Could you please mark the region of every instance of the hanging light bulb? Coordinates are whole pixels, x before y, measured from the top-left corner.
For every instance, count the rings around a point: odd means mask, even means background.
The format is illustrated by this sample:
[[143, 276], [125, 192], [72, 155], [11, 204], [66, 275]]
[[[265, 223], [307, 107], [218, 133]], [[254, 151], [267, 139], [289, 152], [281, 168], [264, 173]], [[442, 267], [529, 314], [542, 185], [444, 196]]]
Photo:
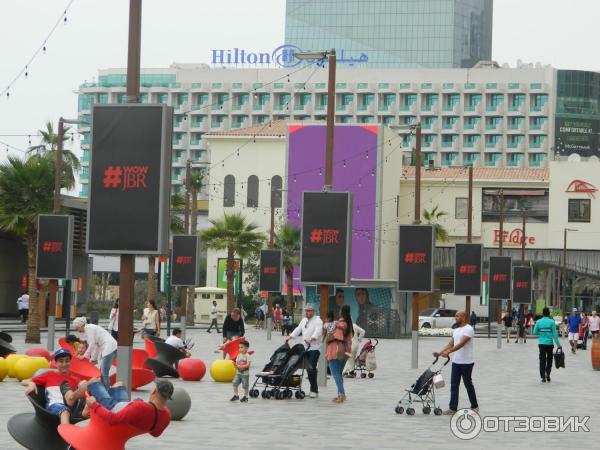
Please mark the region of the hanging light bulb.
[[294, 183], [298, 182], [297, 181], [296, 175], [294, 175], [293, 180]]
[[375, 175], [374, 170], [371, 171], [371, 176], [374, 177]]
[[31, 147], [31, 137], [32, 136], [28, 135], [28, 143]]
[[25, 66], [25, 68], [24, 77], [27, 78], [28, 76], [28, 66]]
[[6, 93], [7, 101], [10, 97], [10, 92], [7, 91]]
[[64, 17], [63, 21], [66, 26], [67, 23], [67, 15], [66, 17], [67, 12], [65, 9], [64, 13]]
[[323, 169], [319, 168], [319, 176], [323, 175], [322, 174], [322, 170]]
[[367, 150], [366, 155], [366, 159], [369, 159], [369, 153]]
[[346, 162], [344, 159], [343, 164], [343, 168], [346, 168]]
[[362, 180], [359, 180], [358, 187], [361, 188], [362, 186]]
[[42, 50], [44, 54], [45, 54], [47, 50], [46, 44], [45, 41], [42, 49]]

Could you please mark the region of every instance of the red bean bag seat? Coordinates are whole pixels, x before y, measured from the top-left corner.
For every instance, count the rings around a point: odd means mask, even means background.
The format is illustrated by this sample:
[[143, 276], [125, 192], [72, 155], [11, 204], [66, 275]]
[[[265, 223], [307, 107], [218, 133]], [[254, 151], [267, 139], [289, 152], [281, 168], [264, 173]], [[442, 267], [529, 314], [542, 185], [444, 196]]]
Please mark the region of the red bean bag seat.
[[177, 368], [181, 378], [186, 381], [200, 381], [206, 373], [206, 367], [204, 362], [199, 359], [187, 358], [180, 361]]
[[155, 358], [157, 354], [157, 352], [156, 347], [153, 341], [152, 341], [147, 338], [144, 339], [145, 343], [145, 348], [149, 358]]
[[27, 350], [25, 354], [29, 356], [36, 356], [43, 357], [47, 360], [50, 361], [51, 357], [47, 349], [42, 347], [35, 347]]
[[112, 426], [105, 422], [92, 411], [90, 416], [90, 420], [87, 426], [61, 425], [58, 426], [58, 432], [63, 439], [74, 448], [78, 450], [124, 450], [126, 441], [138, 435], [147, 433], [130, 425], [122, 425]]
[[[226, 354], [228, 358], [234, 361], [239, 354], [239, 343], [247, 338], [244, 337], [239, 337], [225, 344], [223, 348], [224, 353]], [[254, 354], [254, 351], [250, 350], [248, 353], [250, 355]]]
[[132, 371], [132, 387], [131, 385], [132, 390], [136, 390], [140, 387], [147, 385], [155, 380], [155, 375], [153, 371], [145, 368], [133, 368]]

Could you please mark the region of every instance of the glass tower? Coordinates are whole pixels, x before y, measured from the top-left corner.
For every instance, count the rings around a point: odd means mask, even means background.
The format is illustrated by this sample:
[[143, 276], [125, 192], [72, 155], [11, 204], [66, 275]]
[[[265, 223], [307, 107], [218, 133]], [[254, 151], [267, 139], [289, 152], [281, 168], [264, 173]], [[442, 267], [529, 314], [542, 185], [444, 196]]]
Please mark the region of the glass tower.
[[325, 0], [321, 1], [303, 0], [287, 0], [286, 9], [285, 43], [296, 46], [303, 50], [324, 50], [335, 48], [342, 63], [374, 68], [470, 68], [480, 60], [491, 60], [493, 0]]

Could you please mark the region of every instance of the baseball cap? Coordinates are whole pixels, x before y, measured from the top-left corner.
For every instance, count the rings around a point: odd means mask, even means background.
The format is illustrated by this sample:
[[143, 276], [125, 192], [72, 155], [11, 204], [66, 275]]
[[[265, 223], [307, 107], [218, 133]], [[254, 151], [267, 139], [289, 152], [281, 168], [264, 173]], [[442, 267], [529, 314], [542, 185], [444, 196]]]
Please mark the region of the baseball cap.
[[156, 388], [157, 392], [160, 396], [166, 400], [170, 400], [172, 397], [174, 390], [173, 384], [169, 381], [165, 380], [159, 380], [154, 384], [156, 384]]
[[53, 355], [53, 359], [56, 361], [58, 359], [62, 357], [67, 357], [72, 358], [72, 355], [70, 351], [66, 349], [62, 348], [59, 348], [59, 349], [55, 351]]
[[573, 312], [577, 312], [577, 308], [573, 308], [572, 311]]

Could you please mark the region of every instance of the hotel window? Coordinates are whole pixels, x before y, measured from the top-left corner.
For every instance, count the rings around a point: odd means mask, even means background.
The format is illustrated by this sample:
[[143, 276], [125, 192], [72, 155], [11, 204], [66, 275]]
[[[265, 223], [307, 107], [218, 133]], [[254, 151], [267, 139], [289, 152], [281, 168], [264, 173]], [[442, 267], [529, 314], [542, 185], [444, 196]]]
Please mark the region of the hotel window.
[[[504, 189], [504, 214], [505, 222], [517, 223], [521, 223], [524, 208], [527, 212], [526, 218], [528, 223], [548, 223], [549, 205], [549, 194], [547, 189]], [[499, 222], [500, 210], [500, 190], [484, 188], [482, 196], [482, 222]]]
[[227, 175], [224, 180], [224, 190], [223, 207], [233, 207], [235, 203], [235, 177], [232, 175]]
[[455, 201], [455, 219], [467, 219], [468, 217], [468, 198], [456, 198]]
[[252, 175], [248, 178], [247, 185], [247, 207], [251, 207], [258, 208], [259, 190], [259, 180], [256, 175]]
[[271, 203], [271, 207], [276, 208], [282, 208], [282, 179], [280, 175], [276, 175], [271, 178], [271, 188], [272, 192]]
[[591, 222], [591, 199], [568, 199], [568, 222], [583, 222], [587, 223]]

